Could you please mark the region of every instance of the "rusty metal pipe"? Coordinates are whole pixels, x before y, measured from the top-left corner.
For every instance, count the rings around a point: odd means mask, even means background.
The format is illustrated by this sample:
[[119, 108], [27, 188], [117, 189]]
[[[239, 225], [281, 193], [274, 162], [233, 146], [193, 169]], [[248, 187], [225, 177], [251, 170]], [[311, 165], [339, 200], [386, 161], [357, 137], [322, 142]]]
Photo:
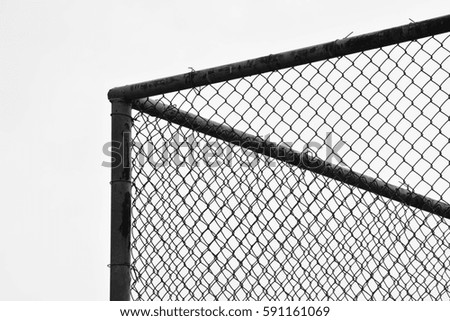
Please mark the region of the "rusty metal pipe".
[[351, 37], [309, 47], [225, 65], [178, 75], [111, 89], [108, 93], [108, 99], [121, 98], [131, 100], [152, 96], [225, 81], [300, 65], [337, 57], [408, 41], [431, 36], [450, 31], [450, 15], [440, 17], [362, 35]]

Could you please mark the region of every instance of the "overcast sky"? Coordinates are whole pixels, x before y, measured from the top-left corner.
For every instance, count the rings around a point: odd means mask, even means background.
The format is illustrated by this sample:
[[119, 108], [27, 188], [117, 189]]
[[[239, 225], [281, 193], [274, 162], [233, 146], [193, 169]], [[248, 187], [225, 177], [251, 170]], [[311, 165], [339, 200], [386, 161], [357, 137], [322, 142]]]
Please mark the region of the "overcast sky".
[[0, 234], [0, 300], [107, 300], [109, 295], [109, 236], [110, 172], [100, 164], [108, 159], [102, 154], [102, 147], [110, 138], [110, 107], [106, 95], [109, 88], [186, 72], [192, 67], [196, 70], [316, 44], [346, 37], [351, 31], [355, 35], [409, 23], [448, 14], [450, 7], [448, 0], [320, 1], [294, 0], [260, 1], [156, 1], [152, 0], [66, 1], [0, 0], [0, 107], [2, 123], [0, 132], [4, 138], [0, 140], [2, 177], [0, 191], [2, 230]]

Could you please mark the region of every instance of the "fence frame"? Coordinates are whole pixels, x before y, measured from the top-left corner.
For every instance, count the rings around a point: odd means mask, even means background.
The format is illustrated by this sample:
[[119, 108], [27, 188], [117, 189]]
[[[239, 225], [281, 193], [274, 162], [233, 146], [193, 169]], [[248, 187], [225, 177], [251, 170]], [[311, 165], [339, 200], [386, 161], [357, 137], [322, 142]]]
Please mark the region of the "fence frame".
[[[450, 15], [444, 16], [361, 35], [338, 40], [304, 48], [211, 68], [110, 89], [108, 93], [108, 98], [112, 105], [112, 143], [117, 152], [112, 156], [111, 183], [111, 249], [110, 272], [110, 300], [118, 300], [125, 301], [130, 300], [130, 258], [131, 202], [131, 135], [132, 115], [131, 117], [132, 102], [142, 98], [225, 81], [329, 59], [409, 41], [444, 33], [450, 32]], [[403, 193], [404, 203], [421, 208], [416, 202], [417, 198], [397, 188], [397, 192]], [[450, 219], [450, 206], [439, 202], [438, 207], [445, 205], [442, 216]], [[177, 120], [187, 126], [189, 120]], [[148, 109], [147, 113], [152, 114]]]
[[130, 301], [130, 286], [131, 282], [130, 269], [130, 252], [131, 210], [131, 129], [132, 123], [131, 108], [131, 104], [125, 100], [121, 99], [111, 99], [112, 109], [111, 115], [112, 131], [111, 135], [113, 153], [111, 164], [111, 232], [110, 277], [110, 301]]
[[108, 93], [108, 99], [119, 98], [133, 100], [181, 90], [199, 86], [207, 85], [253, 75], [306, 64], [347, 55], [354, 53], [427, 37], [450, 31], [450, 14], [440, 17], [362, 35], [341, 39], [326, 43], [276, 54], [202, 70], [181, 74], [174, 76], [113, 88]]

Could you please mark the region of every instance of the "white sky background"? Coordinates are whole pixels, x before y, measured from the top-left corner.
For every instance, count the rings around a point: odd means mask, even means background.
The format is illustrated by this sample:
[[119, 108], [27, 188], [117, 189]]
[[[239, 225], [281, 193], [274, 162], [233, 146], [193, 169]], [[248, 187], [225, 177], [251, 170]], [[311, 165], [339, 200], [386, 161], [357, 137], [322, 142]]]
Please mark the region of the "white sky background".
[[418, 21], [450, 13], [449, 0], [412, 1], [290, 1], [286, 0], [268, 1], [137, 1], [38, 1], [0, 0], [0, 107], [1, 117], [0, 164], [2, 171], [0, 194], [1, 207], [0, 260], [0, 300], [107, 300], [109, 295], [109, 242], [110, 170], [101, 166], [102, 161], [109, 161], [102, 153], [102, 145], [110, 140], [110, 107], [106, 95], [109, 88], [186, 72], [192, 67], [197, 70], [343, 38], [351, 32], [355, 35], [409, 23], [409, 18]]

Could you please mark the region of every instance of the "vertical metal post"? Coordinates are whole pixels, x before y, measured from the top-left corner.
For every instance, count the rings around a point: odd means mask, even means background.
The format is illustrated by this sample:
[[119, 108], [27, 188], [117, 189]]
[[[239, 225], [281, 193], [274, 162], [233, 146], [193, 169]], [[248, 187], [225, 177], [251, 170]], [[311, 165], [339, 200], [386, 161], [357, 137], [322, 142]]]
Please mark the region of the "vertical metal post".
[[111, 247], [110, 270], [110, 301], [126, 301], [130, 300], [130, 242], [131, 218], [131, 161], [130, 157], [131, 147], [130, 135], [132, 123], [131, 110], [131, 104], [121, 99], [111, 99], [112, 107], [111, 120], [112, 118], [112, 155], [111, 186]]

